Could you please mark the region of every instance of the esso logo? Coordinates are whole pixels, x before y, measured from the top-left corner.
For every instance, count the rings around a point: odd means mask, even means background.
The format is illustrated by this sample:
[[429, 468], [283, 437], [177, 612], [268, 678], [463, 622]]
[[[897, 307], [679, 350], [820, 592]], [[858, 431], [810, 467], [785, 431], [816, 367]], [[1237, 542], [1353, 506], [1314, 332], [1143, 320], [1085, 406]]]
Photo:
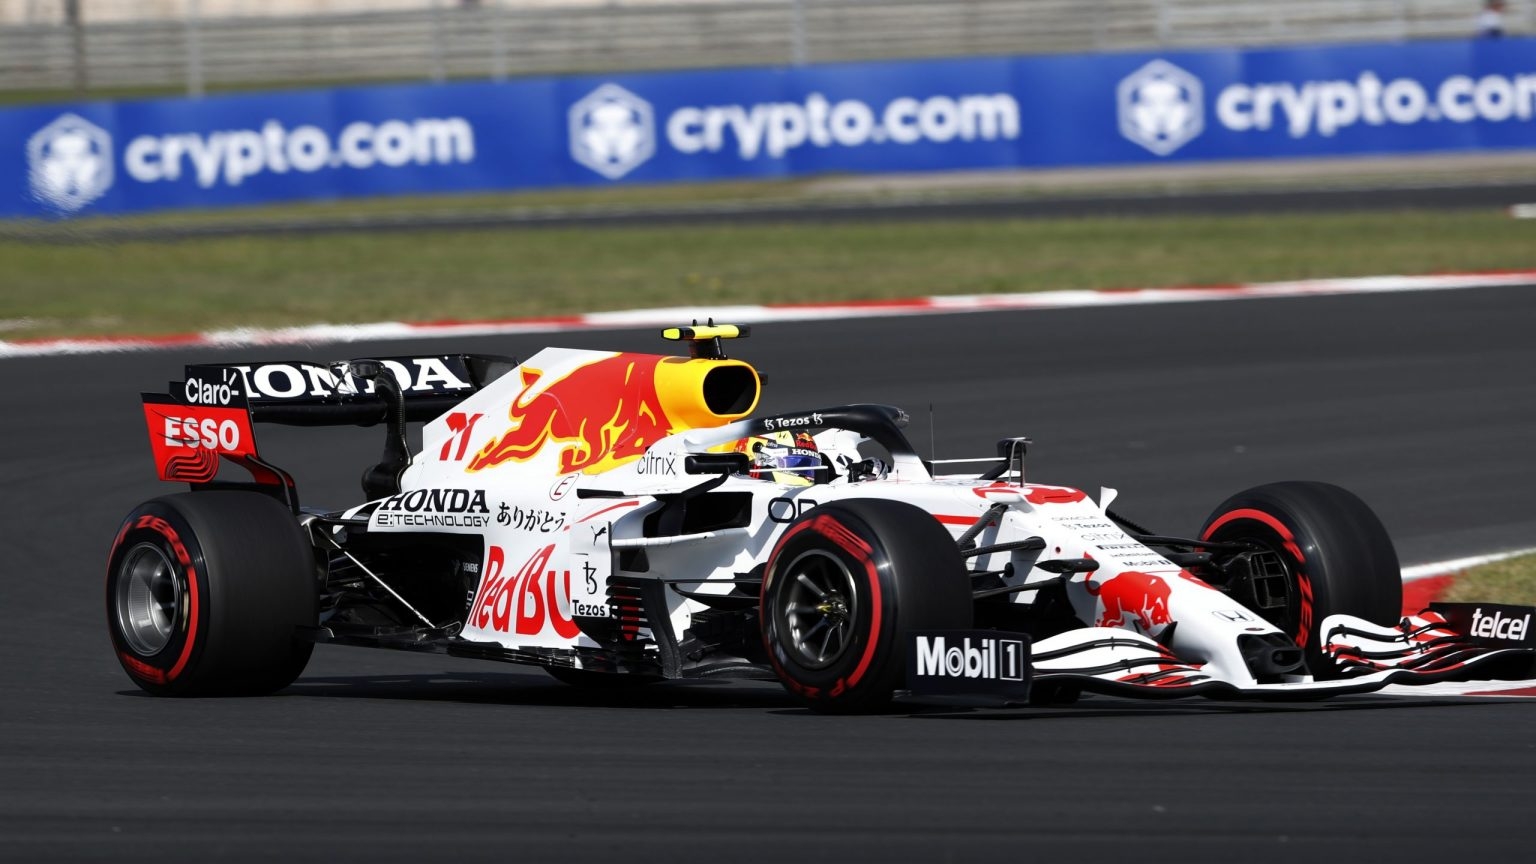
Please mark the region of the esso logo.
[[240, 444], [240, 429], [232, 419], [218, 420], [210, 418], [189, 418], [165, 417], [164, 439], [168, 447], [189, 447], [213, 450], [236, 451]]

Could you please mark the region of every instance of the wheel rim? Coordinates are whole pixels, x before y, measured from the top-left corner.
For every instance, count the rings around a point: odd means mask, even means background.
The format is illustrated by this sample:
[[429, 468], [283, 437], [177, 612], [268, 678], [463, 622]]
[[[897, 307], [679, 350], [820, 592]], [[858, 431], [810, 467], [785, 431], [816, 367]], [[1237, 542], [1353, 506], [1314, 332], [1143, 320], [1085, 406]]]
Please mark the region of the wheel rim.
[[849, 649], [858, 612], [858, 598], [852, 573], [838, 557], [824, 551], [810, 550], [795, 558], [784, 571], [784, 588], [779, 613], [786, 637], [785, 642], [798, 664], [810, 669], [822, 669], [833, 665]]
[[140, 543], [129, 550], [119, 568], [116, 590], [115, 610], [119, 633], [134, 652], [142, 656], [154, 655], [165, 649], [171, 639], [181, 612], [183, 592], [173, 564], [160, 547], [152, 543]]
[[1295, 637], [1300, 627], [1298, 564], [1283, 550], [1283, 540], [1261, 526], [1255, 524], [1251, 530], [1219, 531], [1209, 539], [1219, 542], [1248, 542], [1260, 547], [1269, 560], [1263, 565], [1253, 565], [1240, 584], [1238, 599], [1274, 626]]

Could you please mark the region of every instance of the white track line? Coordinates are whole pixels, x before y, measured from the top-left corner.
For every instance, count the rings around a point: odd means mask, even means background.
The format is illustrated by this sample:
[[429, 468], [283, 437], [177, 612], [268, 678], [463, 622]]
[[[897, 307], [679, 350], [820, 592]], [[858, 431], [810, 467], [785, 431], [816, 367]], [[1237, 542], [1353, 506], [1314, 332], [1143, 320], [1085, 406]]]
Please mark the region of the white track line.
[[326, 324], [273, 329], [241, 328], [157, 337], [141, 336], [0, 341], [0, 358], [102, 353], [201, 347], [231, 347], [341, 343], [375, 340], [435, 339], [489, 335], [544, 333], [673, 325], [690, 320], [709, 318], [741, 324], [978, 312], [996, 310], [1053, 309], [1196, 302], [1226, 300], [1503, 287], [1536, 283], [1536, 270], [1420, 276], [1382, 276], [1201, 287], [1095, 291], [1079, 290], [1005, 294], [936, 296], [898, 300], [818, 304], [787, 304], [657, 308], [550, 317], [459, 322], [384, 322], [357, 324]]
[[1402, 568], [1402, 576], [1404, 583], [1423, 579], [1456, 574], [1471, 568], [1512, 558], [1536, 553], [1536, 547], [1457, 559], [1441, 562], [1418, 565]]

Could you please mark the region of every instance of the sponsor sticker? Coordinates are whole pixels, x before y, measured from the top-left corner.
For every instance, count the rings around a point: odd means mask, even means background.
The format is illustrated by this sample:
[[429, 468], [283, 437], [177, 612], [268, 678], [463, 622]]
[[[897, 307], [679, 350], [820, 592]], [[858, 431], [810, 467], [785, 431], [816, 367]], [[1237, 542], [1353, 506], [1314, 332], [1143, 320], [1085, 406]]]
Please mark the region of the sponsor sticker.
[[814, 427], [824, 425], [821, 413], [813, 413], [807, 416], [767, 418], [762, 421], [765, 431], [771, 431], [802, 427]]
[[1468, 636], [1474, 643], [1501, 648], [1536, 648], [1531, 629], [1536, 607], [1478, 603], [1432, 603], [1430, 610], [1443, 616], [1453, 629]]
[[428, 530], [455, 533], [477, 533], [489, 526], [492, 516], [484, 490], [425, 488], [392, 495], [381, 502], [370, 518], [371, 527], [378, 530]]
[[[209, 382], [173, 384], [171, 396], [143, 394], [143, 411], [158, 475], [161, 480], [197, 484], [210, 482], [217, 475], [221, 456], [249, 459], [256, 456], [255, 442], [248, 413], [240, 394], [236, 392], [221, 401], [216, 395], [208, 399], [200, 398], [210, 391], [218, 395], [221, 391]], [[183, 385], [188, 396], [186, 403], [180, 400]]]
[[[244, 395], [257, 402], [325, 402], [373, 393], [373, 381], [360, 377], [348, 363], [334, 366], [301, 361], [225, 366], [188, 366], [185, 387], [185, 399], [192, 404], [230, 404], [221, 400]], [[470, 394], [475, 389], [467, 365], [456, 354], [417, 357], [387, 358], [378, 361], [392, 374], [406, 396]], [[467, 438], [474, 426], [470, 417], [461, 417], [457, 427], [450, 425], [451, 430]], [[451, 437], [443, 447], [444, 454], [463, 449], [460, 442]]]
[[569, 570], [557, 571], [553, 562], [555, 546], [548, 545], [538, 548], [526, 562], [511, 575], [506, 549], [493, 544], [487, 550], [481, 585], [471, 605], [470, 622], [476, 628], [511, 635], [551, 637], [562, 640], [574, 639], [580, 632], [572, 620], [571, 587], [572, 575]]
[[914, 696], [985, 696], [1012, 701], [1027, 700], [1031, 681], [1030, 658], [1030, 638], [1027, 634], [984, 630], [955, 630], [951, 631], [917, 631], [908, 635], [907, 654], [907, 688]]

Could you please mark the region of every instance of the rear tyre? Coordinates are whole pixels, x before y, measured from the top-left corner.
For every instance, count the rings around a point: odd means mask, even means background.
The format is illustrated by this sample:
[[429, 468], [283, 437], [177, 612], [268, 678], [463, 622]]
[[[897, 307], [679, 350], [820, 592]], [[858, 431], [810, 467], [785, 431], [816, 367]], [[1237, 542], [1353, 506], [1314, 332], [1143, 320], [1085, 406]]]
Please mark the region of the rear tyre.
[[286, 687], [304, 670], [314, 643], [299, 638], [299, 629], [317, 624], [316, 563], [303, 530], [287, 507], [259, 492], [211, 491], [164, 496], [137, 506], [123, 523], [109, 557], [106, 587], [107, 620], [114, 650], [133, 683], [151, 694], [166, 696], [261, 695]]
[[1316, 676], [1332, 675], [1333, 667], [1320, 651], [1318, 625], [1329, 615], [1348, 614], [1390, 627], [1399, 620], [1402, 601], [1401, 571], [1392, 541], [1378, 517], [1358, 496], [1338, 486], [1314, 481], [1291, 481], [1255, 487], [1230, 497], [1213, 512], [1200, 531], [1200, 539], [1216, 541], [1249, 541], [1278, 556], [1284, 571], [1268, 579], [1266, 586], [1233, 585], [1233, 594], [1289, 636], [1303, 649], [1308, 669]]
[[882, 500], [854, 500], [821, 505], [795, 521], [778, 541], [765, 571], [761, 615], [763, 638], [773, 667], [785, 687], [816, 710], [843, 712], [868, 711], [884, 706], [905, 677], [905, 635], [914, 630], [969, 629], [973, 616], [973, 602], [963, 562], [953, 538], [930, 514], [905, 503]]

